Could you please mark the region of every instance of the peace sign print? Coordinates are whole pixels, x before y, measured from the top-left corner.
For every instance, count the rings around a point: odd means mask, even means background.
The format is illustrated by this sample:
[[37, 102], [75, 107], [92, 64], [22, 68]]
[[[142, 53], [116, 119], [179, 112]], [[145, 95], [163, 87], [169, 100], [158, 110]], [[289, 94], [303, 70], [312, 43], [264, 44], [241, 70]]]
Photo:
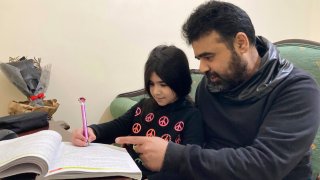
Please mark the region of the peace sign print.
[[136, 158], [134, 161], [138, 164], [142, 164], [142, 160], [140, 158]]
[[148, 137], [152, 137], [156, 135], [156, 134], [154, 129], [149, 129], [146, 133], [147, 138]]
[[149, 113], [145, 118], [146, 123], [147, 122], [151, 122], [154, 118], [154, 114], [153, 113]]
[[179, 121], [179, 122], [175, 124], [174, 129], [179, 132], [183, 130], [184, 126], [184, 122], [183, 121]]
[[167, 141], [170, 141], [171, 140], [171, 136], [169, 134], [165, 134], [161, 136], [161, 138]]
[[139, 116], [140, 115], [142, 111], [140, 107], [137, 107], [136, 111], [135, 112], [135, 116]]
[[158, 122], [161, 127], [167, 126], [169, 122], [169, 118], [165, 116], [162, 116], [161, 119], [160, 117]]
[[175, 143], [180, 144], [181, 143], [181, 139], [179, 134], [175, 141]]
[[140, 132], [141, 130], [141, 125], [139, 123], [135, 123], [132, 127], [132, 132], [136, 134]]

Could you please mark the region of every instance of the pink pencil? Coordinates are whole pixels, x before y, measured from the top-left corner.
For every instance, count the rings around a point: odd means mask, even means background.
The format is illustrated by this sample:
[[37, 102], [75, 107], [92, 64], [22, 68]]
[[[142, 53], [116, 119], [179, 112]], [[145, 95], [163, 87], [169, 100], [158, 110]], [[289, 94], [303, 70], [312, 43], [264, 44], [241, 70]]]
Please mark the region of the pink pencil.
[[88, 132], [87, 121], [86, 116], [85, 101], [86, 99], [84, 97], [80, 97], [79, 100], [79, 101], [81, 105], [82, 120], [83, 128], [83, 135], [85, 136], [87, 144], [89, 144], [88, 141]]

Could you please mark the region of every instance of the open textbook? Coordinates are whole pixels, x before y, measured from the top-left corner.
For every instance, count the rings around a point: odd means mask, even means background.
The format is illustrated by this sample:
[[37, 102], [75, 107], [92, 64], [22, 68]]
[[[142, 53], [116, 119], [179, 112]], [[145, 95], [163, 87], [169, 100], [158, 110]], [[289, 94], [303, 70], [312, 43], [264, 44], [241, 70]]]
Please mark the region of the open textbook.
[[59, 133], [51, 130], [45, 130], [36, 133], [9, 140], [0, 141], [0, 178], [23, 173], [30, 173], [30, 172], [39, 174], [38, 179], [72, 179], [98, 177], [121, 176], [137, 179], [141, 179], [142, 173], [125, 149], [109, 145], [93, 143], [86, 147], [77, 147], [68, 142], [61, 142], [61, 137]]

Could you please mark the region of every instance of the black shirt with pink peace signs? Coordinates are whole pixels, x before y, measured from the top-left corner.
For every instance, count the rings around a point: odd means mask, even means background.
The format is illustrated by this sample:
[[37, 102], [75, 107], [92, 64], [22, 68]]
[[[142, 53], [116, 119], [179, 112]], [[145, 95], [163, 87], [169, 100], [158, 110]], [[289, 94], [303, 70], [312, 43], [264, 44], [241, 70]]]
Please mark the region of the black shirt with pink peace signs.
[[[180, 99], [175, 102], [165, 106], [160, 106], [152, 99], [143, 99], [135, 105], [122, 116], [112, 121], [101, 124], [90, 126], [94, 131], [97, 138], [95, 142], [104, 143], [108, 144], [113, 143], [116, 137], [129, 135], [136, 136], [157, 136], [169, 141], [181, 144], [193, 144], [202, 145], [204, 137], [203, 124], [200, 111], [194, 107], [193, 103], [186, 99], [187, 98]], [[127, 150], [142, 171], [144, 176], [148, 176], [148, 179], [152, 179], [152, 176], [158, 177], [153, 179], [160, 179], [161, 173], [154, 173], [144, 168], [138, 154], [135, 153], [131, 146], [127, 146]]]

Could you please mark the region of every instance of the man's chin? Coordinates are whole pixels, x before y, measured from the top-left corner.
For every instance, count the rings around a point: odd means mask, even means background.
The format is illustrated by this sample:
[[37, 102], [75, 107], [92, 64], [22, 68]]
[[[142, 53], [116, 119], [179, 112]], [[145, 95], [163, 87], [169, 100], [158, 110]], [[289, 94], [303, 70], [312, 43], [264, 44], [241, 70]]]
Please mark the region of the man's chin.
[[223, 86], [215, 83], [208, 83], [207, 86], [208, 90], [213, 93], [223, 92], [224, 90]]

